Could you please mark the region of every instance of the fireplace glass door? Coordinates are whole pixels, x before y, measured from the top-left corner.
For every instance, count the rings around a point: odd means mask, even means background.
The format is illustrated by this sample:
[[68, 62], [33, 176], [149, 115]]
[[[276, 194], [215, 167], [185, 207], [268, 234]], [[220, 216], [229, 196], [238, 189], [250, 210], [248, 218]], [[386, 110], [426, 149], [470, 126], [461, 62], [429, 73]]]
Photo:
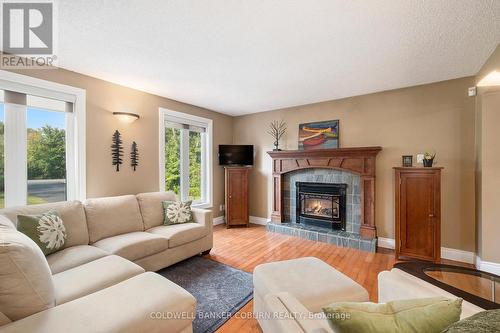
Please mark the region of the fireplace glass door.
[[296, 222], [334, 229], [341, 230], [345, 230], [346, 208], [346, 194], [347, 184], [300, 182], [296, 182]]
[[300, 204], [301, 210], [301, 214], [304, 215], [316, 218], [321, 218], [331, 220], [334, 218], [339, 218], [339, 197], [331, 195], [324, 195], [309, 193], [301, 193]]

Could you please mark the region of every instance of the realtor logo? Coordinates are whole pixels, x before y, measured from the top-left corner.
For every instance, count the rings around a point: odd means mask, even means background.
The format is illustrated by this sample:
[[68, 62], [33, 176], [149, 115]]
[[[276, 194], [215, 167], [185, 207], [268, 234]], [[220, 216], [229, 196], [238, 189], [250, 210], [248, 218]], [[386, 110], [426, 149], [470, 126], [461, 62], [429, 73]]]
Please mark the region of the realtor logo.
[[45, 68], [50, 69], [55, 68], [57, 57], [54, 53], [55, 46], [54, 35], [54, 3], [50, 1], [39, 0], [38, 2], [23, 2], [4, 0], [0, 0], [2, 12], [2, 34], [2, 48], [0, 68], [24, 69], [35, 68]]
[[20, 55], [33, 54], [52, 54], [53, 50], [53, 3], [3, 3], [3, 51], [7, 53]]

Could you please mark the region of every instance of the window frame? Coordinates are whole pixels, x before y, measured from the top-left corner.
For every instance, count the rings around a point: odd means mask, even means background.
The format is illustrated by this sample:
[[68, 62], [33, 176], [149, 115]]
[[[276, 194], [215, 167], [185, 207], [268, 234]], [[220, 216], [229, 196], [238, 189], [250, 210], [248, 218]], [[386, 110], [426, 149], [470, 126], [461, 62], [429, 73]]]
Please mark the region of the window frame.
[[[66, 115], [66, 177], [67, 201], [74, 200], [86, 200], [86, 194], [86, 116], [86, 90], [71, 86], [6, 71], [0, 69], [0, 89], [13, 91], [25, 94], [64, 101], [73, 103], [73, 111], [70, 116]], [[27, 158], [26, 153], [27, 141], [22, 139], [20, 143], [9, 149], [5, 144], [5, 156], [15, 154], [16, 165], [12, 164], [7, 169], [8, 165], [5, 160], [5, 207], [21, 205], [27, 205]], [[14, 137], [14, 132], [19, 132], [23, 126], [22, 132], [26, 132], [26, 119], [20, 122], [21, 117], [16, 117], [15, 131], [10, 132], [11, 137], [7, 139], [7, 130], [5, 134], [5, 141], [13, 142], [20, 137], [26, 137], [26, 133], [19, 133]], [[24, 188], [26, 192], [11, 190], [15, 187]], [[5, 119], [7, 119], [7, 107], [5, 107]], [[7, 191], [12, 192], [13, 196], [7, 195]]]
[[[202, 174], [201, 180], [202, 192], [202, 202], [193, 202], [193, 207], [202, 208], [211, 208], [213, 204], [213, 120], [206, 118], [193, 115], [160, 107], [159, 110], [159, 191], [165, 192], [165, 121], [178, 122], [182, 122], [185, 124], [203, 127], [206, 129], [206, 140], [202, 140]], [[188, 165], [187, 170], [189, 170], [189, 155], [185, 157], [185, 153], [181, 148], [180, 155], [180, 167], [181, 173], [180, 177], [185, 179], [181, 183], [180, 196], [182, 200], [186, 200], [186, 196], [189, 190], [189, 186], [185, 181], [189, 176], [189, 172], [184, 172], [186, 163]], [[189, 134], [185, 131], [181, 131], [181, 141], [185, 141], [189, 142]], [[203, 154], [203, 148], [206, 150]]]

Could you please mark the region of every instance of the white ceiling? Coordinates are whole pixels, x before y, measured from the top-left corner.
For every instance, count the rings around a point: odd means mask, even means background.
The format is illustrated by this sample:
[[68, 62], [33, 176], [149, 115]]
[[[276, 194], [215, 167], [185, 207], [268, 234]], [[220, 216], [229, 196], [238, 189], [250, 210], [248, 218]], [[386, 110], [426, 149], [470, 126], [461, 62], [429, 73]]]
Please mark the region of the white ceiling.
[[96, 0], [60, 0], [59, 5], [59, 65], [64, 68], [231, 115], [239, 115], [375, 92], [472, 75], [476, 73], [500, 41], [500, 1], [494, 0], [238, 0], [144, 0], [140, 1]]

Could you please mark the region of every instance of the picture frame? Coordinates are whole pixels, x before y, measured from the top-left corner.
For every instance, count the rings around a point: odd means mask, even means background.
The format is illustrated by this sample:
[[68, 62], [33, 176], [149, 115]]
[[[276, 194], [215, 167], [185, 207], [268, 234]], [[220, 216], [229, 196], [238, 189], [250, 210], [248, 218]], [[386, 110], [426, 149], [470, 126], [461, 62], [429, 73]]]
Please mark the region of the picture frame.
[[402, 166], [405, 167], [410, 167], [414, 166], [412, 164], [413, 156], [411, 155], [402, 155]]
[[326, 149], [339, 148], [339, 120], [330, 120], [326, 121], [312, 122], [299, 124], [299, 135], [298, 150], [307, 150]]

